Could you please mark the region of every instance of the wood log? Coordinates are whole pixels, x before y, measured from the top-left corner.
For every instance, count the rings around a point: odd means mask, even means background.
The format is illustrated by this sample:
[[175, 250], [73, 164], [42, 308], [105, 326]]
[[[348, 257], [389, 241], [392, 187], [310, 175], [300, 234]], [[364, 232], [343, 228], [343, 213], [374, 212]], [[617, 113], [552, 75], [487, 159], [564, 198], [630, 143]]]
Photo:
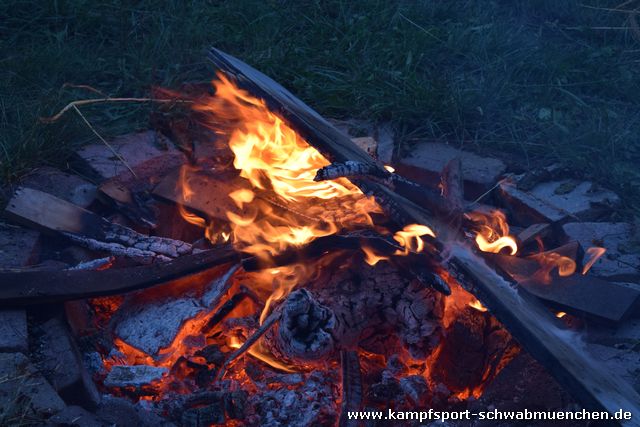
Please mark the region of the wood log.
[[340, 355], [342, 379], [342, 394], [340, 415], [338, 427], [358, 427], [359, 421], [350, 419], [347, 413], [361, 410], [363, 394], [362, 375], [358, 353], [355, 351], [341, 351]]
[[28, 188], [18, 188], [9, 202], [5, 210], [6, 216], [15, 221], [50, 233], [59, 233], [79, 244], [93, 250], [109, 252], [115, 255], [129, 257], [143, 263], [149, 263], [157, 260], [166, 261], [172, 258], [191, 253], [192, 248], [189, 243], [161, 237], [143, 235], [127, 227], [112, 223], [105, 219], [85, 209], [46, 193]]
[[142, 289], [183, 277], [220, 265], [238, 260], [238, 255], [230, 245], [226, 245], [196, 254], [185, 255], [169, 262], [118, 269], [109, 269], [101, 271], [85, 270], [35, 271], [0, 270], [0, 306], [28, 305], [59, 302], [78, 299], [112, 295]]
[[[516, 289], [515, 284], [506, 280], [487, 265], [485, 261], [475, 255], [469, 246], [457, 243], [447, 243], [448, 256], [442, 260], [443, 268], [457, 275], [458, 280], [483, 303], [527, 350], [535, 357], [586, 407], [613, 413], [621, 408], [633, 411], [640, 411], [640, 396], [630, 385], [610, 373], [606, 373], [578, 347], [569, 332], [562, 330], [547, 309], [535, 298]], [[215, 66], [251, 93], [265, 100], [268, 106], [290, 124], [307, 141], [332, 162], [357, 161], [378, 169], [382, 173], [383, 166], [374, 160], [352, 142], [348, 136], [339, 131], [317, 113], [273, 80], [239, 60], [217, 49], [212, 49], [209, 57]], [[430, 212], [402, 195], [398, 187], [392, 190], [365, 178], [355, 178], [351, 181], [367, 194], [372, 194], [390, 216], [401, 225], [416, 223], [430, 225], [442, 243], [454, 239], [459, 235]], [[630, 426], [640, 426], [640, 418], [624, 422]]]

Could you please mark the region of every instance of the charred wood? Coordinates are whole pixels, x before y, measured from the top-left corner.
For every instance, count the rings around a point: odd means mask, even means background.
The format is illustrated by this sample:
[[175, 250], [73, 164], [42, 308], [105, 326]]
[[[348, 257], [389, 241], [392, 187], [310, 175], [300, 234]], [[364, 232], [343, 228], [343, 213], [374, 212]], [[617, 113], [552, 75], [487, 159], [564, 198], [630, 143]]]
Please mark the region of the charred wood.
[[0, 270], [0, 306], [28, 305], [57, 302], [93, 297], [113, 295], [149, 287], [160, 284], [237, 260], [237, 255], [230, 245], [226, 245], [196, 254], [185, 255], [169, 262], [100, 271], [86, 270], [62, 270], [58, 271]]
[[342, 376], [342, 390], [341, 411], [339, 421], [339, 427], [356, 427], [358, 422], [349, 418], [348, 415], [349, 412], [361, 410], [363, 393], [362, 378], [361, 370], [358, 353], [355, 351], [341, 351], [340, 355]]
[[159, 260], [164, 261], [183, 255], [191, 253], [193, 247], [188, 243], [167, 238], [144, 235], [124, 226], [112, 223], [101, 217], [85, 209], [46, 193], [27, 188], [19, 188], [9, 202], [5, 211], [9, 217], [18, 222], [52, 233], [59, 233], [90, 249], [109, 252], [118, 256], [126, 256], [143, 263]]
[[[539, 300], [516, 289], [514, 283], [503, 278], [472, 252], [470, 248], [460, 244], [450, 243], [447, 256], [440, 260], [444, 269], [453, 273], [461, 284], [482, 302], [529, 352], [541, 362], [580, 401], [589, 408], [614, 412], [621, 408], [632, 408], [640, 410], [640, 395], [627, 383], [614, 376], [604, 372], [576, 346], [571, 341], [566, 332], [561, 330], [553, 317]], [[253, 94], [264, 99], [267, 105], [275, 112], [280, 115], [313, 146], [332, 162], [357, 161], [368, 165], [384, 174], [384, 168], [317, 113], [273, 80], [239, 60], [217, 49], [212, 49], [209, 58], [219, 69]], [[399, 185], [392, 189], [366, 178], [350, 178], [366, 194], [374, 196], [382, 208], [401, 226], [413, 223], [428, 224], [441, 241], [455, 242], [458, 232], [446, 224], [446, 220], [435, 209], [431, 212], [423, 208], [424, 204]], [[640, 421], [632, 420], [628, 425], [640, 425]]]

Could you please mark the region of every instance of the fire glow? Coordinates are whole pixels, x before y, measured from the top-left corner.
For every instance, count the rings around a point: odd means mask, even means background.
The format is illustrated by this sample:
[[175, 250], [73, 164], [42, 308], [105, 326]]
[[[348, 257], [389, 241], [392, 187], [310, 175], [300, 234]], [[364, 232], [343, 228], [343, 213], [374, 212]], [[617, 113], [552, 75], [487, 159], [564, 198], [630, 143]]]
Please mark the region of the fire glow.
[[[233, 154], [233, 166], [244, 183], [226, 194], [238, 210], [225, 212], [226, 219], [205, 218], [180, 207], [181, 216], [188, 222], [204, 228], [207, 239], [213, 243], [230, 241], [238, 251], [268, 261], [287, 250], [301, 247], [319, 238], [348, 231], [373, 229], [392, 242], [396, 257], [428, 251], [428, 238], [436, 238], [436, 233], [426, 224], [409, 224], [398, 230], [390, 230], [374, 223], [372, 215], [384, 213], [377, 202], [345, 178], [322, 181], [313, 181], [317, 170], [331, 164], [320, 152], [310, 145], [281, 118], [271, 111], [263, 100], [253, 97], [220, 74], [215, 82], [215, 96], [199, 99], [194, 108], [207, 119], [206, 125], [217, 132]], [[322, 260], [311, 261], [250, 272], [252, 290], [260, 294], [261, 302], [243, 306], [241, 316], [253, 317], [262, 325], [278, 303], [286, 298], [295, 288], [318, 278], [325, 267]], [[103, 359], [107, 369], [116, 364], [142, 364], [171, 368], [171, 377], [183, 359], [202, 364], [201, 358], [193, 355], [200, 349], [186, 344], [207, 322], [212, 313], [205, 313], [186, 321], [172, 343], [161, 351], [159, 361], [116, 337], [115, 344], [121, 359]], [[473, 223], [474, 241], [480, 251], [495, 253], [508, 252], [512, 257], [518, 253], [518, 246], [509, 229], [504, 213], [495, 210], [490, 212], [475, 211], [465, 214]], [[485, 307], [466, 291], [446, 272], [439, 273], [455, 292], [444, 302], [443, 327], [451, 326], [461, 311], [470, 309], [474, 316], [490, 317]], [[275, 358], [260, 339], [246, 351], [252, 356], [278, 370], [290, 372], [302, 370]], [[551, 269], [558, 268], [560, 275], [574, 274], [576, 268], [574, 260], [556, 254], [538, 258], [542, 274], [548, 276]], [[457, 391], [456, 396], [462, 399], [481, 396], [486, 381], [509, 361], [505, 358], [487, 366], [480, 383]], [[182, 168], [179, 185], [184, 201], [200, 196], [189, 184], [189, 174], [194, 173], [199, 166], [187, 165]], [[378, 254], [374, 248], [363, 245], [364, 261], [372, 267], [381, 261], [389, 260], [392, 256]], [[225, 349], [237, 350], [247, 338], [229, 333], [224, 339]], [[437, 359], [442, 349], [440, 343], [426, 361], [427, 368], [419, 372], [429, 381], [429, 363]], [[587, 271], [600, 254], [594, 252], [582, 273]], [[167, 387], [172, 378], [165, 378], [159, 386]], [[232, 374], [236, 380], [246, 374], [237, 372]], [[324, 258], [335, 258], [341, 255], [337, 252]], [[221, 329], [223, 336], [230, 331]]]

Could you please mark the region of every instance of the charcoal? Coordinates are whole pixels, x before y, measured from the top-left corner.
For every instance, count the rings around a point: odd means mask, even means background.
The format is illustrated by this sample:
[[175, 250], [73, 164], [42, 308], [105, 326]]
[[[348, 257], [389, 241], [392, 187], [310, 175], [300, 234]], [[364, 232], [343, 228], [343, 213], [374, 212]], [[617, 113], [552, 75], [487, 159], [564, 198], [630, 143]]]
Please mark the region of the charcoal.
[[195, 353], [198, 356], [204, 357], [206, 361], [210, 364], [220, 365], [225, 361], [226, 357], [224, 353], [223, 353], [218, 345], [213, 344], [205, 347]]
[[371, 385], [367, 392], [367, 396], [370, 401], [376, 403], [387, 404], [400, 398], [403, 393], [399, 382], [394, 378], [384, 378], [381, 382]]
[[206, 405], [187, 409], [182, 415], [182, 425], [185, 427], [208, 427], [214, 424], [223, 424], [225, 421], [224, 405], [222, 401], [215, 401]]
[[401, 389], [409, 398], [413, 404], [418, 404], [425, 398], [428, 391], [428, 385], [424, 377], [420, 375], [411, 375], [400, 379], [399, 384]]
[[234, 419], [240, 420], [244, 419], [247, 403], [247, 393], [241, 390], [230, 392], [225, 394], [224, 399], [224, 406], [226, 414], [229, 418]]

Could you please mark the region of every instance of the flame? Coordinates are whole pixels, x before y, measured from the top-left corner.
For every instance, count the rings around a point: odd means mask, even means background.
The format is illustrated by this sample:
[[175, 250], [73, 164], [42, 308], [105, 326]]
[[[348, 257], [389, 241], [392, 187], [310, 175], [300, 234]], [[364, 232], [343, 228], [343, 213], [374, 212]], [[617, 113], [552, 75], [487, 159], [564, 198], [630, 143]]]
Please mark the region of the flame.
[[384, 165], [385, 170], [386, 170], [391, 173], [394, 173], [395, 172], [395, 168], [391, 167], [393, 166], [388, 165]]
[[511, 256], [516, 254], [518, 250], [517, 244], [514, 238], [509, 235], [509, 227], [504, 213], [498, 210], [492, 210], [489, 212], [483, 212], [477, 211], [466, 213], [467, 217], [475, 223], [477, 228], [475, 241], [480, 250], [486, 252], [499, 253], [505, 248], [509, 248]]
[[[287, 372], [295, 372], [298, 371], [289, 365], [279, 361], [262, 345], [262, 341], [260, 340], [247, 350], [248, 353], [257, 359], [277, 369]], [[228, 343], [230, 348], [239, 349], [244, 344], [238, 337], [230, 335]]]
[[478, 300], [474, 298], [471, 302], [468, 303], [469, 306], [481, 312], [486, 312], [487, 310], [487, 308], [483, 306], [481, 302]]
[[561, 255], [555, 252], [545, 252], [539, 254], [531, 255], [529, 258], [536, 260], [540, 266], [539, 270], [535, 273], [534, 278], [542, 283], [551, 284], [551, 272], [556, 268], [559, 276], [564, 277], [572, 275], [576, 270], [576, 262], [572, 259], [566, 256]]
[[562, 318], [566, 316], [567, 314], [566, 312], [560, 311], [555, 314], [556, 317], [561, 319]]
[[399, 250], [394, 254], [399, 255], [406, 255], [410, 252], [420, 252], [424, 250], [424, 243], [422, 236], [429, 235], [427, 236], [435, 237], [435, 233], [427, 226], [418, 224], [411, 224], [404, 227], [403, 230], [396, 232], [393, 237], [403, 248], [402, 252]]
[[[367, 197], [355, 186], [344, 178], [316, 183], [313, 179], [317, 170], [330, 163], [279, 117], [269, 110], [265, 102], [240, 89], [223, 75], [218, 73], [219, 80], [214, 82], [216, 92], [214, 97], [201, 100], [193, 108], [204, 113], [211, 127], [220, 128], [225, 122], [234, 124], [233, 129], [225, 129], [221, 132], [228, 136], [228, 145], [234, 156], [233, 166], [238, 170], [241, 177], [247, 180], [251, 188], [233, 191], [228, 196], [240, 207], [246, 209], [242, 213], [226, 212], [230, 224], [230, 237], [236, 246], [245, 252], [260, 256], [273, 255], [288, 248], [303, 245], [318, 237], [332, 234], [343, 228], [350, 228], [357, 225], [373, 225], [370, 213], [382, 211], [372, 197]], [[267, 200], [259, 196], [266, 193], [276, 200]], [[293, 203], [299, 212], [294, 212], [286, 207]], [[198, 197], [189, 193], [188, 187], [183, 189], [188, 197]], [[332, 200], [329, 207], [324, 201]]]
[[602, 247], [591, 247], [586, 250], [587, 259], [583, 267], [582, 271], [582, 275], [586, 275], [586, 274], [597, 260], [606, 252], [606, 249]]

